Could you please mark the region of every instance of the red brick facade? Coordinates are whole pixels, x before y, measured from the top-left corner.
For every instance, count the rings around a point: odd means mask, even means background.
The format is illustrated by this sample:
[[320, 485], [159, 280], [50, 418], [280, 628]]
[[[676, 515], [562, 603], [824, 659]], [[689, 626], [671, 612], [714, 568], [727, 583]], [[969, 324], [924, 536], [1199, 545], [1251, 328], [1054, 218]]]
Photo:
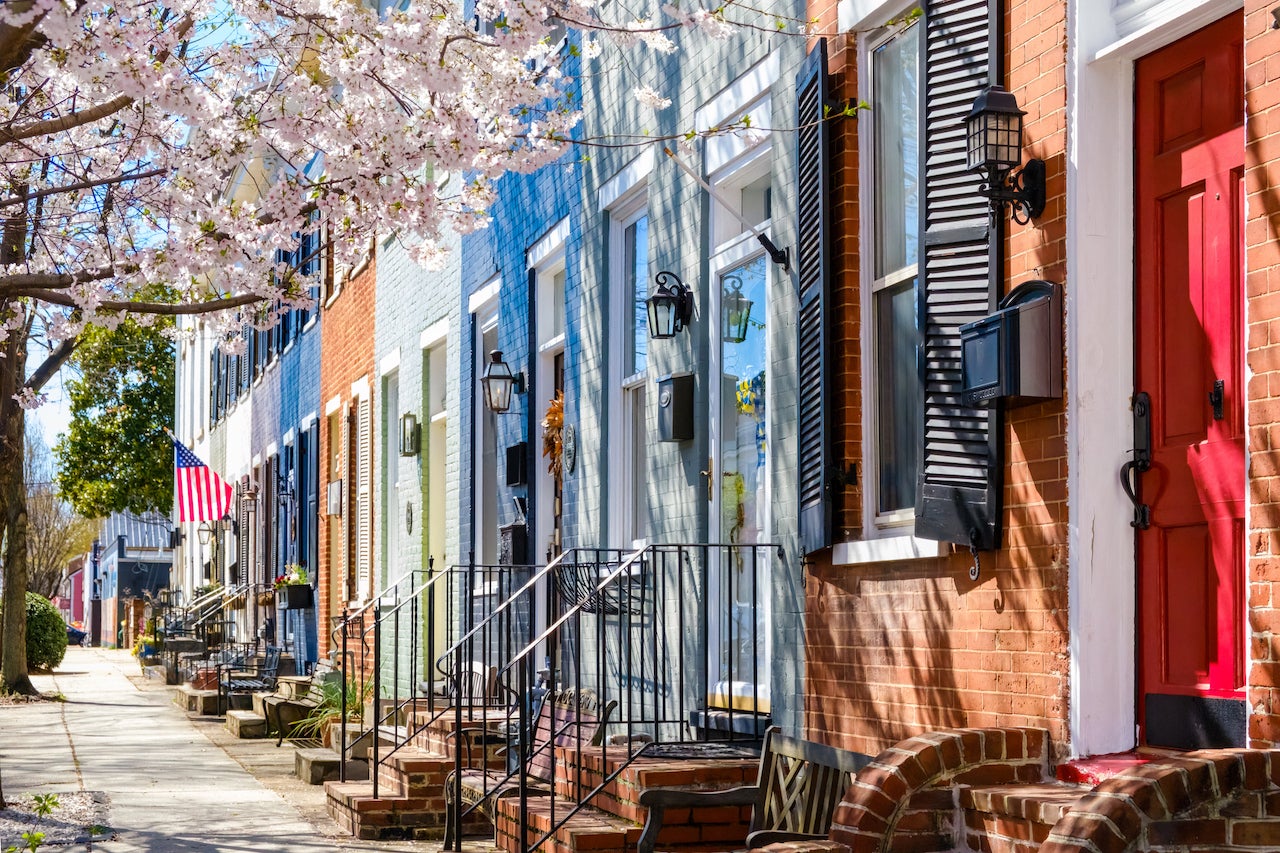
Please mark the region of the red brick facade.
[[1249, 475], [1248, 603], [1250, 640], [1249, 702], [1254, 711], [1250, 721], [1250, 745], [1258, 747], [1280, 746], [1280, 654], [1275, 639], [1280, 629], [1280, 521], [1280, 374], [1280, 197], [1280, 33], [1273, 29], [1271, 5], [1255, 2], [1245, 3], [1245, 51], [1246, 150], [1244, 179], [1246, 211], [1244, 250], [1247, 338], [1246, 371]]
[[[370, 262], [344, 285], [325, 308], [321, 346], [321, 399], [323, 407], [320, 426], [320, 467], [319, 492], [323, 511], [329, 484], [334, 478], [335, 452], [343, 454], [341, 425], [351, 406], [351, 385], [363, 377], [371, 378], [375, 373], [374, 341], [376, 262], [371, 250]], [[319, 542], [318, 610], [320, 654], [328, 654], [335, 617], [346, 612], [343, 600], [344, 576], [351, 554], [345, 552], [350, 521], [350, 502], [345, 500], [342, 515], [322, 515]], [[337, 410], [339, 431], [331, 436], [329, 403], [336, 398], [341, 402]], [[343, 471], [341, 460], [337, 470]]]
[[[979, 582], [970, 582], [968, 551], [947, 558], [835, 567], [822, 557], [809, 565], [806, 589], [806, 728], [810, 736], [872, 754], [899, 739], [939, 726], [1032, 726], [1048, 728], [1056, 745], [1068, 740], [1066, 437], [1063, 401], [1008, 410], [1005, 421], [1004, 549], [983, 556]], [[1034, 141], [1026, 155], [1044, 159], [1049, 170], [1045, 213], [1028, 226], [1009, 224], [1005, 290], [1031, 278], [1065, 281], [1066, 6], [1058, 0], [1025, 0], [1008, 5], [1006, 27], [1011, 56], [1008, 85], [1027, 112], [1025, 137]], [[835, 459], [863, 466], [860, 270], [858, 122], [836, 123], [832, 135], [835, 205], [834, 337], [841, 342], [836, 368]], [[857, 85], [857, 41], [850, 35], [829, 41], [832, 95], [841, 102], [869, 98]], [[859, 538], [862, 527], [862, 491], [846, 488], [837, 501], [837, 541]], [[835, 29], [834, 5], [814, 4], [827, 33]]]

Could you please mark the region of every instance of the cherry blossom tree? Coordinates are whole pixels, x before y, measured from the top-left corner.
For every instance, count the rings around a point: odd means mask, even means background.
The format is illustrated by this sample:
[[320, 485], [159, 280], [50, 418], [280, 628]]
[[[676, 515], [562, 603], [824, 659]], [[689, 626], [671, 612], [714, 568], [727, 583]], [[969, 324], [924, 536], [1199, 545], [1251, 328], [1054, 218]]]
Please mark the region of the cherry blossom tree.
[[[495, 178], [509, 171], [531, 171], [558, 159], [574, 141], [579, 116], [561, 67], [566, 56], [598, 56], [600, 41], [669, 53], [686, 29], [724, 38], [736, 0], [664, 8], [647, 19], [611, 20], [596, 0], [365, 0], [6, 0], [0, 8], [0, 452], [0, 536], [5, 548], [4, 618], [0, 646], [0, 690], [31, 691], [23, 653], [27, 515], [22, 486], [24, 414], [42, 400], [42, 389], [74, 351], [81, 330], [135, 318], [200, 314], [230, 350], [240, 346], [243, 325], [269, 326], [283, 311], [306, 304], [315, 257], [298, 258], [297, 235], [320, 224], [324, 238], [311, 245], [338, 269], [357, 261], [371, 233], [411, 233], [419, 261], [429, 266], [440, 259], [442, 235], [484, 226]], [[656, 109], [668, 103], [659, 91], [639, 85], [634, 96]], [[565, 29], [578, 33], [567, 50], [557, 49]], [[738, 9], [751, 22], [764, 13]]]

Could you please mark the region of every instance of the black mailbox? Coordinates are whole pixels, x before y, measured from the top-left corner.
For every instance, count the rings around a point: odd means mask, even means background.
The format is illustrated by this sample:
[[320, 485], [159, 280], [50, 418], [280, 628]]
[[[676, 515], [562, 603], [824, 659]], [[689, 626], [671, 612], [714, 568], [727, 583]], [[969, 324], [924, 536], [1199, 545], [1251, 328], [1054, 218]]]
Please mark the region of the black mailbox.
[[679, 442], [692, 439], [694, 435], [694, 378], [692, 373], [671, 373], [657, 379], [658, 395], [658, 440]]
[[1002, 300], [996, 312], [980, 320], [961, 326], [962, 400], [966, 406], [974, 406], [997, 397], [1030, 401], [1062, 397], [1062, 342], [1060, 285], [1047, 281], [1033, 280], [1019, 285]]

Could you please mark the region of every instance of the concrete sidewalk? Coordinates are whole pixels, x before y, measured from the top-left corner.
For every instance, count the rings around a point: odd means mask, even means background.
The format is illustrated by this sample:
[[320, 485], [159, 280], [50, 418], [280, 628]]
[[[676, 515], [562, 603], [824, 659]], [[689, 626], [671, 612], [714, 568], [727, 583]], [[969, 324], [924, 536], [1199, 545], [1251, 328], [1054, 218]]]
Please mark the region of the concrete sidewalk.
[[[228, 737], [220, 719], [192, 720], [172, 703], [170, 689], [142, 678], [136, 661], [125, 652], [72, 647], [55, 675], [34, 678], [39, 690], [64, 694], [66, 701], [0, 706], [0, 770], [6, 794], [87, 791], [105, 793], [109, 801], [108, 825], [117, 834], [113, 840], [53, 849], [134, 853], [138, 851], [209, 853], [216, 851], [279, 851], [283, 853], [310, 853], [321, 851], [435, 851], [439, 842], [362, 842], [342, 833], [325, 812], [323, 786], [309, 786], [292, 777], [293, 747], [274, 747], [274, 740], [239, 741]], [[468, 848], [493, 850], [492, 846], [467, 844]]]

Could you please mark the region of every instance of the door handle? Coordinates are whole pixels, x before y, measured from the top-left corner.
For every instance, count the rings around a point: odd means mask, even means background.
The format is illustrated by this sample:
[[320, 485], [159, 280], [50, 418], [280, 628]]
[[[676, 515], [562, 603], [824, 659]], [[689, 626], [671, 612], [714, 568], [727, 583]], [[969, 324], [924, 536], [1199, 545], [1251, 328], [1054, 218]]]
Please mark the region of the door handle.
[[1145, 392], [1136, 392], [1132, 399], [1134, 438], [1133, 458], [1121, 467], [1121, 486], [1134, 507], [1134, 516], [1131, 526], [1141, 531], [1150, 528], [1150, 506], [1142, 501], [1140, 495], [1140, 475], [1151, 467], [1151, 429], [1150, 396]]
[[1209, 401], [1212, 408], [1213, 416], [1214, 420], [1222, 421], [1224, 417], [1224, 396], [1225, 384], [1224, 380], [1219, 379], [1214, 382], [1212, 390], [1208, 394]]
[[707, 469], [698, 472], [707, 478], [707, 498], [708, 502], [713, 502], [714, 484], [714, 465], [713, 458], [709, 456], [707, 464]]

